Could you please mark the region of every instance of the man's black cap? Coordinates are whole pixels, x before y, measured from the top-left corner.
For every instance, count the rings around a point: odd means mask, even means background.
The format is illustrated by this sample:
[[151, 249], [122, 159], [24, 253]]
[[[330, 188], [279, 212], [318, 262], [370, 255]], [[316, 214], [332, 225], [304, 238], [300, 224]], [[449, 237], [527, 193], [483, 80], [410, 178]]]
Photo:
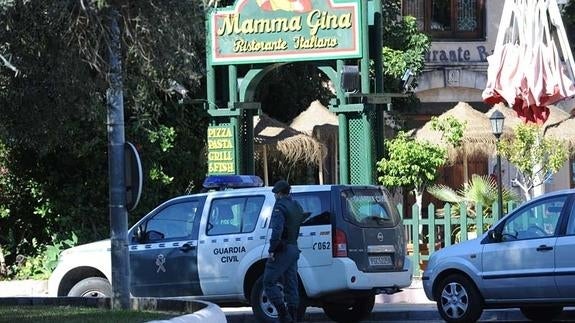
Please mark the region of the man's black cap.
[[273, 188], [272, 191], [274, 193], [282, 193], [286, 194], [290, 192], [291, 187], [287, 181], [283, 180], [280, 180], [275, 183]]

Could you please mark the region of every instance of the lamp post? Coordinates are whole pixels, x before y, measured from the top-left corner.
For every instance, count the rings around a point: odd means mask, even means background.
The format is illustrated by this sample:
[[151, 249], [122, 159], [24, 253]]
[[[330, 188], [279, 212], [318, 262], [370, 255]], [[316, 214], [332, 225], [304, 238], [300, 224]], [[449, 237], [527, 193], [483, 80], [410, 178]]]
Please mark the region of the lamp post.
[[[500, 137], [503, 131], [504, 120], [505, 118], [503, 114], [499, 110], [495, 110], [489, 118], [491, 123], [492, 131], [497, 140], [497, 143], [499, 143]], [[501, 158], [498, 147], [497, 150], [497, 169], [498, 171], [497, 176], [498, 198], [498, 206], [499, 210], [497, 215], [494, 214], [494, 221], [498, 220], [499, 215], [502, 215], [503, 211], [502, 190], [502, 182], [501, 175], [502, 177], [501, 166]]]

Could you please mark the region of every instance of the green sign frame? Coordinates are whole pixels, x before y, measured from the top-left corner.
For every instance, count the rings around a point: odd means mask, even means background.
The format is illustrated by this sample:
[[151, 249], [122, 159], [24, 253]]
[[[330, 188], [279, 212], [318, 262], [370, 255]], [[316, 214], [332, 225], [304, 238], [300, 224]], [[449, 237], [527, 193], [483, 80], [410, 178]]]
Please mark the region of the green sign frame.
[[361, 16], [361, 0], [322, 0], [237, 0], [233, 6], [211, 10], [207, 27], [211, 39], [208, 57], [210, 65], [219, 65], [285, 62], [358, 58], [362, 57]]

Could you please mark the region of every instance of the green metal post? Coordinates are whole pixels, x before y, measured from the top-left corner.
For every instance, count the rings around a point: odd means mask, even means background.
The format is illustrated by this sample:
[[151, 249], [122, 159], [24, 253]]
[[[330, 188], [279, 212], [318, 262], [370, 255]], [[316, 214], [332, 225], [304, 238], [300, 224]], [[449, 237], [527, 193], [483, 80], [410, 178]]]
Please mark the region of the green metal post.
[[[368, 0], [362, 0], [361, 7], [362, 23], [361, 27], [362, 47], [363, 55], [361, 59], [361, 93], [367, 94], [372, 92], [370, 91], [369, 68], [369, 37], [368, 14]], [[359, 169], [364, 169], [366, 173], [361, 175], [360, 177], [364, 184], [373, 183], [374, 179], [374, 172], [372, 136], [372, 127], [371, 122], [367, 116], [371, 109], [368, 109], [362, 113], [362, 122], [364, 125], [364, 134], [365, 144], [364, 149], [367, 151], [363, 152], [365, 156], [364, 162], [366, 163], [365, 167]]]
[[[349, 184], [350, 177], [349, 174], [349, 130], [347, 116], [343, 113], [338, 113], [338, 138], [339, 160], [339, 168], [340, 172], [339, 179], [340, 184]], [[346, 103], [345, 93], [343, 93], [343, 89], [341, 87], [341, 80], [339, 80], [337, 95], [339, 103]], [[343, 69], [344, 64], [344, 60], [337, 60], [337, 65], [338, 77], [341, 78], [341, 74]]]
[[[373, 56], [375, 73], [375, 93], [384, 93], [383, 62], [382, 50], [383, 44], [382, 8], [382, 0], [374, 0], [374, 29], [372, 45], [376, 47], [373, 50], [375, 57]], [[376, 149], [375, 154], [376, 161], [379, 161], [384, 156], [384, 142], [385, 138], [384, 134], [385, 120], [385, 110], [379, 105], [376, 111], [375, 140]]]
[[[207, 102], [208, 110], [212, 109], [216, 109], [215, 103], [216, 99], [216, 88], [215, 71], [213, 66], [209, 63], [211, 60], [211, 51], [208, 49], [211, 48], [210, 37], [206, 37], [206, 60], [207, 64], [206, 69], [206, 98]], [[209, 30], [210, 26], [208, 17], [211, 15], [209, 9], [206, 13], [205, 24], [206, 30]], [[216, 125], [215, 118], [211, 118], [210, 125]]]
[[[235, 135], [234, 149], [235, 157], [235, 170], [236, 174], [242, 174], [244, 170], [243, 167], [243, 151], [241, 147], [242, 145], [242, 141], [240, 125], [241, 119], [236, 116], [230, 116], [230, 124], [234, 127]], [[238, 97], [237, 84], [237, 67], [234, 65], [228, 65], [228, 75], [229, 103], [230, 101], [229, 109], [235, 109], [234, 105], [237, 101]]]

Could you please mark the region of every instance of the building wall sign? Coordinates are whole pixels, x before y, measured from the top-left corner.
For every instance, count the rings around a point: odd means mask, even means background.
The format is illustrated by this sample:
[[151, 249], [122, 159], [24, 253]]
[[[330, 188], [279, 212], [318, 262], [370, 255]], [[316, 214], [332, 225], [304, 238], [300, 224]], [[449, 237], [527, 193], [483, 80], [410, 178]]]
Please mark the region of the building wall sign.
[[464, 48], [460, 46], [455, 48], [438, 48], [434, 46], [431, 50], [427, 52], [424, 56], [426, 63], [449, 63], [472, 62], [487, 62], [487, 57], [492, 54], [490, 50], [489, 52], [484, 45], [479, 45], [474, 48]]
[[235, 132], [233, 126], [209, 126], [207, 132], [208, 156], [208, 174], [212, 175], [223, 174], [235, 174], [235, 151], [234, 147], [235, 139]]
[[296, 61], [332, 59], [358, 58], [362, 56], [360, 30], [360, 0], [236, 0], [234, 6], [216, 9], [211, 12], [209, 18], [210, 52], [208, 56], [210, 63], [214, 65]]

